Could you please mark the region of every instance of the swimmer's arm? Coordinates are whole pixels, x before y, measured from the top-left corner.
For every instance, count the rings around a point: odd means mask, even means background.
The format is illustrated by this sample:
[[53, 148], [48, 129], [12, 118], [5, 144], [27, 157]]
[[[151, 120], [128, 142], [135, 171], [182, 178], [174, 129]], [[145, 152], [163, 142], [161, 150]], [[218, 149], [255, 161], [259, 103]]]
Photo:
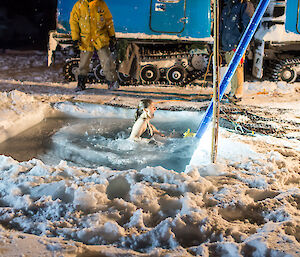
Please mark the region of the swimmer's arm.
[[153, 130], [153, 133], [156, 134], [160, 135], [160, 136], [164, 137], [165, 135], [157, 129], [154, 125], [150, 124]]
[[131, 134], [129, 138], [131, 140], [136, 142], [140, 142], [149, 143], [150, 141], [150, 139], [144, 138], [139, 137], [141, 136], [133, 135]]

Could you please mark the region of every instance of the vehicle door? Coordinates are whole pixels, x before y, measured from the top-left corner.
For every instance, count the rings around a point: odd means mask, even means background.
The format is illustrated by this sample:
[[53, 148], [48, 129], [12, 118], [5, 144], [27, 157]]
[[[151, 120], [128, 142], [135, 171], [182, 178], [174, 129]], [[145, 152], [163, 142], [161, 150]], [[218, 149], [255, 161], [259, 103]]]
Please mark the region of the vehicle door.
[[151, 0], [150, 13], [150, 20], [149, 24], [152, 31], [160, 33], [180, 33], [184, 31], [187, 20], [186, 15], [186, 0]]
[[300, 0], [287, 0], [286, 7], [286, 13], [285, 18], [286, 16], [286, 22], [285, 26], [287, 31], [289, 32], [293, 32], [299, 34], [300, 34]]

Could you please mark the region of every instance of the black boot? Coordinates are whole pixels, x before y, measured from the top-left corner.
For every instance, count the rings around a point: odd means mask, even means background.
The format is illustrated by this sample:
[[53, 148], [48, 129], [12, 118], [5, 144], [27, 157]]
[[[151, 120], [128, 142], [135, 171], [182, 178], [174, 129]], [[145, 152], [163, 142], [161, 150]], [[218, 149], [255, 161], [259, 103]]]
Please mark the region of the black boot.
[[75, 87], [75, 92], [81, 91], [86, 89], [86, 86], [85, 85], [87, 80], [87, 76], [85, 75], [78, 75], [78, 81], [76, 89]]

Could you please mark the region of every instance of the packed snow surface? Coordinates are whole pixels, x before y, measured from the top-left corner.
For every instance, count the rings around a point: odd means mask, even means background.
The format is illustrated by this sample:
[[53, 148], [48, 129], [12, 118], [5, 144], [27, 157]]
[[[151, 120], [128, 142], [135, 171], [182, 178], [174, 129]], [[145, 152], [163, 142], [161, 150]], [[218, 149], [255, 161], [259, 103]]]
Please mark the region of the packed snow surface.
[[[157, 166], [138, 169], [116, 170], [103, 166], [91, 168], [72, 166], [63, 160], [58, 165], [46, 165], [40, 160], [35, 159], [23, 162], [19, 162], [7, 156], [0, 156], [0, 252], [14, 257], [14, 251], [23, 246], [23, 253], [33, 257], [41, 254], [48, 256], [110, 256], [300, 256], [300, 250], [300, 181], [299, 140], [280, 139], [264, 136], [241, 136], [221, 129], [218, 165], [208, 164], [209, 148], [206, 137], [200, 141], [190, 164], [186, 167], [185, 172], [180, 173]], [[63, 111], [67, 113], [67, 108], [77, 116], [88, 117], [94, 111], [80, 107], [77, 111], [69, 104], [64, 104]], [[15, 107], [16, 113], [24, 107], [28, 95], [22, 94], [22, 100]], [[9, 94], [1, 96], [8, 101], [13, 101]], [[36, 101], [30, 98], [30, 107]], [[24, 241], [31, 247], [24, 247]]]

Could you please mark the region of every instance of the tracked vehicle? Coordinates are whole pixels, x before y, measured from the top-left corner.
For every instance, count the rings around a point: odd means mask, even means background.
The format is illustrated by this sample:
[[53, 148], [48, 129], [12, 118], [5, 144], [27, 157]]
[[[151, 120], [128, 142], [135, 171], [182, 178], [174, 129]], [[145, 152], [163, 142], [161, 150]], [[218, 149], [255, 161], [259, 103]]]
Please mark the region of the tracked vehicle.
[[[211, 0], [205, 0], [116, 0], [105, 0], [112, 14], [118, 42], [125, 41], [129, 44], [134, 42], [139, 48], [140, 71], [137, 80], [119, 72], [119, 78], [123, 84], [152, 84], [185, 85], [189, 83], [195, 83], [195, 78], [202, 78], [208, 69], [213, 43], [211, 32], [212, 21], [211, 16]], [[292, 83], [300, 78], [300, 17], [299, 12], [300, 0], [271, 0], [267, 11], [263, 18], [260, 26], [255, 35], [255, 40], [249, 52], [249, 59], [253, 56], [252, 76], [259, 79], [264, 78], [276, 81], [280, 80]], [[48, 59], [49, 66], [55, 58], [55, 52], [59, 50], [66, 55], [66, 62], [64, 68], [64, 76], [69, 81], [75, 80], [74, 73], [79, 63], [79, 54], [74, 51], [70, 34], [69, 15], [76, 0], [58, 0], [57, 17], [57, 31], [50, 31]], [[106, 82], [98, 58], [93, 58], [90, 67], [89, 82]]]
[[255, 35], [255, 51], [252, 73], [254, 77], [259, 78], [265, 77], [272, 80], [277, 81], [281, 80], [290, 83], [300, 79], [300, 16], [299, 12], [300, 6], [300, 0], [273, 0], [270, 3], [266, 13], [263, 18], [260, 26]]

